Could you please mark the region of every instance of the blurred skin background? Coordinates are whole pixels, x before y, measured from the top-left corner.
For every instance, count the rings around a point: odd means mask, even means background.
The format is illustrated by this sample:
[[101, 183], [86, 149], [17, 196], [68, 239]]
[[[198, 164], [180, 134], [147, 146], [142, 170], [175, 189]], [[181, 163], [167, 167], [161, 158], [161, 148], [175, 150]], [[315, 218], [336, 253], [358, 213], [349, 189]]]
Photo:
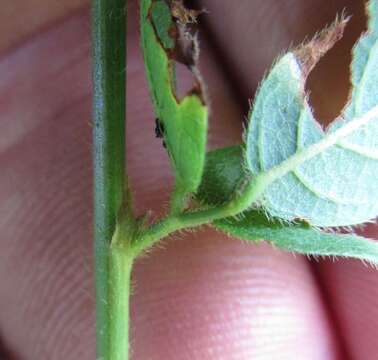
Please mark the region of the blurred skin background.
[[[87, 0], [14, 0], [2, 2], [0, 17], [0, 336], [3, 349], [2, 359], [48, 360], [94, 359], [94, 301], [92, 285], [91, 209], [91, 135], [90, 26]], [[178, 234], [138, 261], [134, 274], [134, 295], [132, 299], [132, 347], [134, 360], [172, 360], [201, 359], [205, 360], [296, 359], [327, 360], [378, 359], [378, 273], [355, 260], [312, 260], [281, 252], [264, 243], [254, 246], [227, 238], [210, 229], [203, 229], [195, 234]], [[364, 0], [205, 0], [200, 4], [209, 10], [201, 21], [201, 67], [208, 84], [212, 105], [210, 124], [209, 148], [240, 143], [243, 121], [258, 84], [277, 56], [291, 45], [300, 43], [331, 22], [343, 9], [352, 17], [344, 38], [319, 64], [310, 77], [308, 88], [316, 115], [325, 125], [338, 114], [348, 98], [350, 49], [365, 26]], [[128, 156], [131, 181], [134, 188], [138, 213], [152, 208], [156, 217], [165, 208], [172, 180], [166, 155], [159, 140], [154, 138], [154, 118], [144, 77], [142, 60], [138, 44], [138, 17], [136, 1], [130, 1], [128, 59]], [[378, 237], [373, 225], [363, 231], [371, 237]]]

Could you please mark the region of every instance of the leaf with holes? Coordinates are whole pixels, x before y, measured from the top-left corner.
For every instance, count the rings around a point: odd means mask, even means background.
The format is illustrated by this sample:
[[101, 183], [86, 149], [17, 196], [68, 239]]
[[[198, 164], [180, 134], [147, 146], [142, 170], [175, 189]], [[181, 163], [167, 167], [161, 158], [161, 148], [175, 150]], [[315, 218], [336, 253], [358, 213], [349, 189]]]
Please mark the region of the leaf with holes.
[[[237, 217], [223, 219], [214, 221], [213, 225], [218, 229], [230, 235], [244, 240], [256, 242], [266, 240], [283, 250], [313, 256], [335, 256], [356, 258], [378, 265], [378, 242], [352, 234], [327, 233], [313, 228], [305, 222], [299, 221], [288, 224], [279, 219], [267, 216], [262, 210], [252, 209]], [[229, 201], [242, 186], [242, 184], [248, 182], [249, 178], [244, 165], [244, 150], [242, 146], [233, 146], [228, 148], [212, 151], [208, 153], [202, 182], [196, 197], [203, 205], [218, 205]]]
[[307, 76], [320, 57], [341, 37], [346, 21], [339, 21], [306, 45], [285, 55], [276, 63], [259, 90], [251, 113], [247, 136], [246, 158], [248, 166], [254, 176], [265, 174], [274, 179], [264, 192], [260, 203], [271, 215], [291, 221], [297, 218], [305, 219], [313, 225], [324, 227], [353, 225], [368, 221], [376, 217], [378, 213], [378, 120], [377, 112], [378, 94], [378, 0], [370, 1], [368, 8], [370, 18], [368, 31], [358, 42], [353, 51], [352, 76], [352, 91], [349, 103], [342, 115], [324, 132], [315, 120], [305, 95], [304, 87]]
[[[208, 109], [205, 103], [200, 79], [196, 65], [196, 48], [195, 37], [191, 38], [187, 35], [188, 44], [183, 45], [179, 43], [180, 29], [171, 16], [171, 10], [167, 2], [163, 0], [142, 0], [141, 9], [141, 37], [147, 76], [156, 114], [161, 123], [164, 139], [176, 177], [176, 188], [181, 196], [196, 191], [200, 183], [202, 175], [205, 159]], [[193, 71], [196, 81], [196, 85], [189, 94], [179, 100], [175, 94], [174, 70], [174, 60], [183, 61]]]

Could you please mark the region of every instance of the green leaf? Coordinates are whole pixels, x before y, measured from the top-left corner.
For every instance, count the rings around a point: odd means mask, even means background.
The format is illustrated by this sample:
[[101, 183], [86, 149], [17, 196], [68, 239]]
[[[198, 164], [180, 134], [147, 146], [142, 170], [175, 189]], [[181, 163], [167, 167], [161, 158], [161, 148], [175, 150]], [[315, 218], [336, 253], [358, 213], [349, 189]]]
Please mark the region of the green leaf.
[[323, 227], [352, 225], [368, 221], [376, 217], [378, 213], [378, 84], [378, 1], [374, 0], [369, 3], [369, 31], [359, 41], [353, 52], [352, 75], [352, 91], [350, 103], [342, 114], [325, 133], [315, 120], [306, 98], [304, 87], [307, 76], [320, 57], [341, 37], [346, 21], [337, 22], [305, 46], [285, 55], [276, 63], [259, 90], [251, 113], [247, 137], [247, 147], [246, 154], [248, 166], [253, 175], [258, 176], [265, 175], [271, 184], [264, 190], [260, 203], [271, 215], [291, 221], [297, 218], [302, 218], [314, 225]]
[[[166, 1], [160, 0], [141, 0], [141, 37], [147, 76], [154, 105], [156, 115], [160, 121], [164, 130], [164, 138], [174, 171], [176, 180], [176, 190], [180, 196], [196, 191], [201, 181], [205, 160], [207, 128], [208, 109], [203, 99], [200, 79], [196, 78], [197, 86], [190, 93], [180, 100], [176, 96], [174, 85], [174, 62], [180, 49], [178, 38], [179, 29], [172, 18], [170, 9]], [[195, 54], [193, 54], [193, 64], [190, 65], [195, 77], [198, 71], [195, 67]]]
[[196, 195], [197, 200], [206, 205], [219, 205], [230, 201], [234, 194], [241, 189], [248, 178], [248, 174], [245, 168], [243, 157], [245, 150], [242, 146], [238, 145], [212, 151], [207, 154], [205, 168], [201, 184]]
[[[322, 232], [313, 228], [307, 223], [303, 221], [296, 221], [292, 223], [285, 223], [279, 219], [271, 217], [261, 210], [252, 209], [236, 217], [213, 221], [213, 225], [218, 229], [232, 236], [249, 241], [256, 241], [266, 240], [281, 249], [306, 255], [321, 256], [335, 256], [357, 258], [371, 263], [378, 264], [378, 242], [355, 235], [348, 235]], [[229, 201], [240, 188], [241, 184], [249, 181], [244, 166], [244, 150], [242, 146], [234, 146], [209, 152], [207, 156], [206, 165], [202, 183], [196, 196], [203, 204], [214, 205]]]
[[215, 227], [232, 236], [251, 241], [267, 240], [279, 248], [288, 251], [307, 255], [318, 256], [335, 256], [357, 258], [378, 265], [378, 244], [376, 241], [352, 234], [346, 234], [326, 233], [316, 229], [311, 228], [308, 224], [301, 222], [288, 225], [276, 219], [269, 218], [262, 212], [254, 210], [250, 210], [239, 219], [233, 218], [215, 221], [214, 223]]

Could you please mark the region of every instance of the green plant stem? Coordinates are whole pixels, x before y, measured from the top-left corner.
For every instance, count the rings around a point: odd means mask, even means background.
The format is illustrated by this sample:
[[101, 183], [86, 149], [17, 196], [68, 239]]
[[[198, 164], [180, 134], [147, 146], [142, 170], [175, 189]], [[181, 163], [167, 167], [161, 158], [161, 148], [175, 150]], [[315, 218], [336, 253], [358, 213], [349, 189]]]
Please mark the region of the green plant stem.
[[170, 209], [170, 214], [171, 216], [175, 216], [181, 213], [185, 208], [187, 204], [188, 198], [188, 194], [184, 191], [182, 191], [180, 187], [176, 185], [176, 186], [173, 193], [171, 198]]
[[110, 341], [108, 356], [108, 360], [127, 360], [129, 355], [129, 301], [131, 289], [131, 275], [133, 259], [128, 250], [122, 246], [112, 246], [110, 258], [109, 277], [109, 293], [110, 291], [109, 302], [110, 325], [109, 332], [109, 343]]
[[[92, 0], [93, 86], [94, 99], [93, 104], [94, 122], [93, 126], [94, 168], [94, 246], [96, 297], [96, 334], [97, 358], [104, 360], [114, 360], [113, 354], [117, 352], [115, 348], [119, 343], [112, 340], [114, 336], [118, 339], [121, 334], [115, 333], [121, 328], [113, 323], [117, 316], [114, 312], [119, 310], [119, 303], [127, 304], [124, 298], [117, 299], [117, 296], [128, 296], [129, 291], [121, 295], [120, 291], [115, 291], [115, 287], [120, 288], [119, 280], [121, 276], [118, 265], [120, 261], [118, 252], [111, 251], [111, 243], [115, 230], [118, 216], [121, 208], [127, 199], [127, 181], [125, 175], [125, 148], [126, 78], [125, 74], [126, 62], [126, 0]], [[129, 271], [126, 266], [124, 277], [129, 278]], [[127, 343], [128, 339], [124, 337], [123, 342]], [[130, 239], [126, 236], [125, 242]], [[123, 315], [124, 321], [128, 320]], [[124, 351], [122, 346], [120, 352]]]
[[254, 179], [246, 188], [243, 193], [237, 196], [227, 204], [221, 206], [199, 211], [185, 213], [177, 216], [170, 216], [155, 224], [141, 233], [135, 240], [132, 245], [132, 250], [136, 257], [137, 256], [146, 249], [152, 246], [158, 241], [174, 232], [189, 228], [192, 228], [211, 223], [213, 221], [219, 219], [237, 215], [250, 207], [262, 194], [266, 186], [266, 176], [259, 176]]

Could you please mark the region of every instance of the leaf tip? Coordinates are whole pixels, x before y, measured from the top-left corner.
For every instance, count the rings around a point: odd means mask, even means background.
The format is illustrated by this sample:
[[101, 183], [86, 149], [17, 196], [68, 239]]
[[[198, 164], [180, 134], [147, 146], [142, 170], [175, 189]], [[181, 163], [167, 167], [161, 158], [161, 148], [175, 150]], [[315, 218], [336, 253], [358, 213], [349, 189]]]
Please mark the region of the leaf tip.
[[319, 33], [310, 41], [294, 50], [294, 54], [299, 62], [305, 79], [307, 78], [309, 74], [320, 59], [326, 53], [334, 46], [336, 42], [340, 40], [343, 36], [344, 31], [347, 24], [350, 18], [344, 15], [344, 12], [340, 17], [335, 20], [334, 23]]

